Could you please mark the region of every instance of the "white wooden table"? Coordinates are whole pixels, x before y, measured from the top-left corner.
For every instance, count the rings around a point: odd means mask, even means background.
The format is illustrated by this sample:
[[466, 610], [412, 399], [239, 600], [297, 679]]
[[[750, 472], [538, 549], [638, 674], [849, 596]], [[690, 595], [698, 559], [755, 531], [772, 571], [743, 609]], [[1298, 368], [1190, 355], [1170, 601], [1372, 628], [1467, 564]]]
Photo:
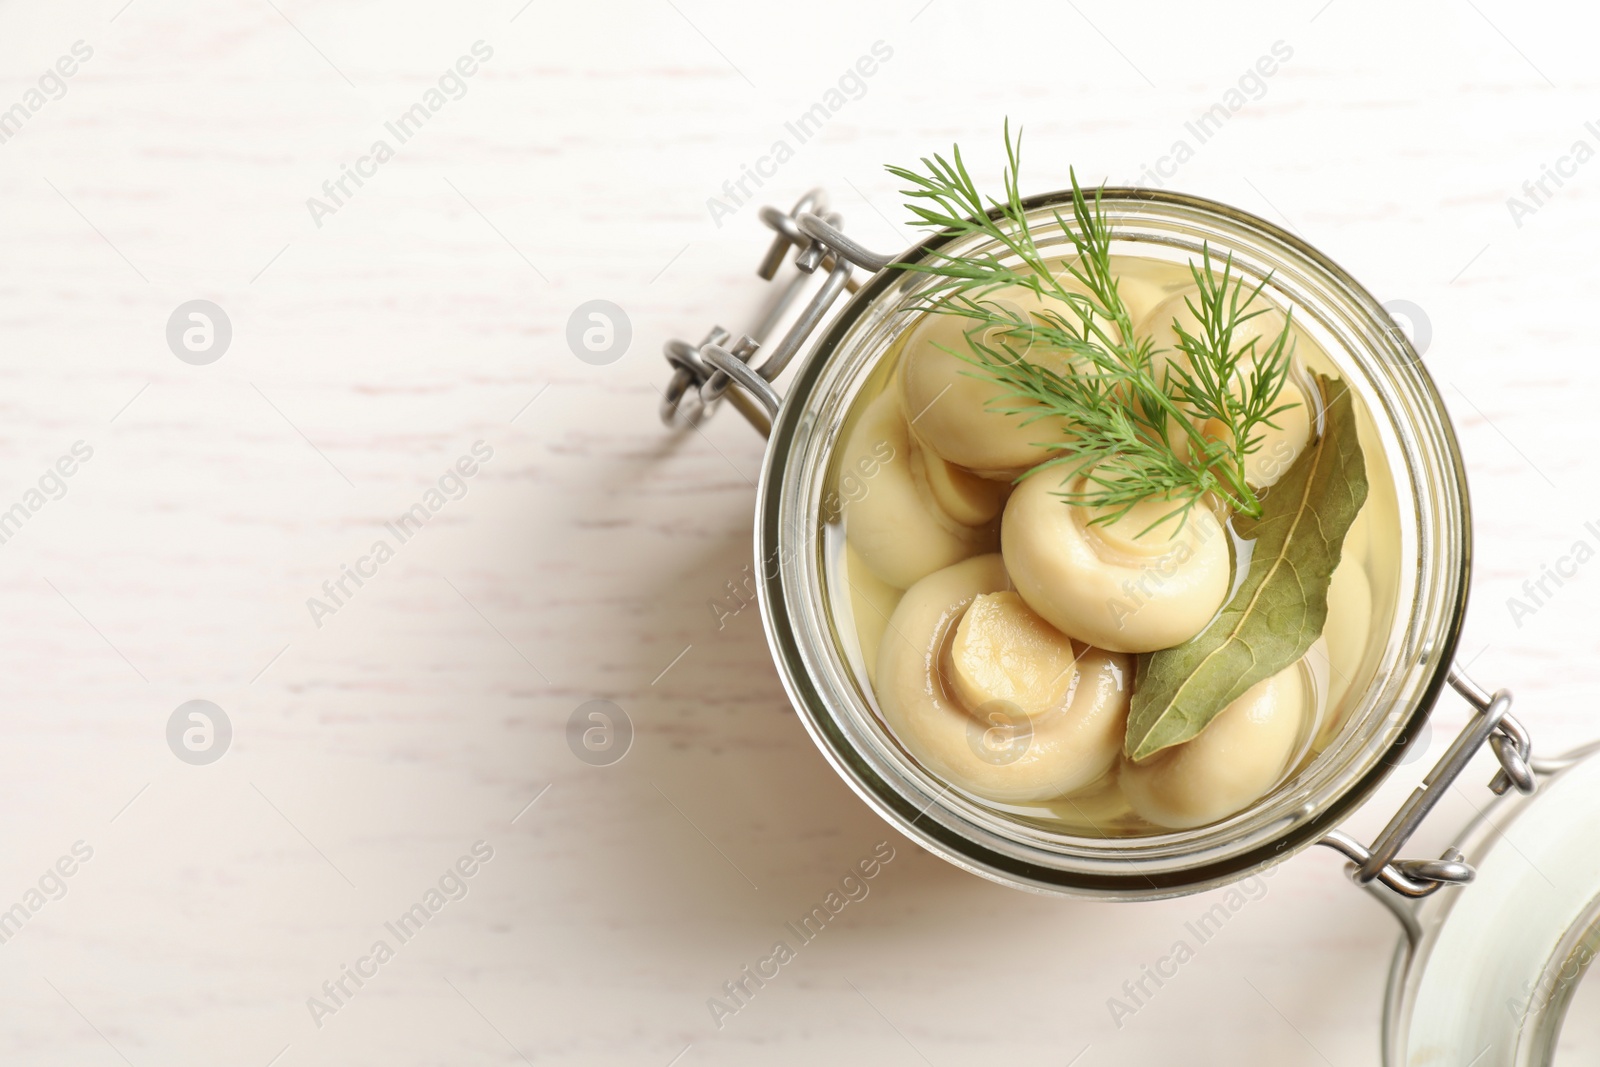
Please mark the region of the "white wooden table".
[[[1107, 1006], [1216, 899], [1118, 907], [1031, 897], [965, 875], [893, 834], [829, 771], [784, 700], [753, 608], [718, 626], [708, 605], [746, 565], [761, 441], [731, 414], [676, 438], [656, 423], [662, 340], [740, 324], [760, 301], [758, 207], [823, 183], [864, 241], [891, 249], [910, 240], [883, 165], [962, 143], [980, 176], [995, 179], [1002, 118], [1025, 124], [1033, 187], [1135, 178], [1185, 138], [1193, 150], [1169, 183], [1286, 222], [1389, 300], [1411, 300], [1430, 320], [1429, 360], [1457, 422], [1476, 497], [1476, 590], [1465, 646], [1475, 676], [1511, 688], [1546, 751], [1594, 735], [1600, 563], [1584, 567], [1532, 615], [1514, 619], [1506, 601], [1580, 539], [1600, 545], [1592, 408], [1600, 399], [1593, 312], [1600, 162], [1581, 165], [1519, 225], [1506, 203], [1581, 139], [1597, 148], [1592, 14], [1567, 5], [1477, 0], [1408, 7], [1360, 0], [1215, 5], [820, 3], [790, 9], [704, 0], [437, 4], [230, 0], [18, 0], [0, 7], [0, 110], [19, 105], [0, 152], [0, 509], [24, 506], [0, 552], [0, 663], [8, 680], [0, 774], [0, 908], [23, 905], [0, 952], [0, 1059], [11, 1065], [906, 1064], [1374, 1063], [1380, 993], [1395, 929], [1322, 850], [1295, 859], [1120, 1028]], [[870, 890], [718, 1029], [705, 1004], [883, 840], [896, 851]], [[623, 707], [637, 735], [621, 763], [590, 767], [568, 749], [568, 716], [594, 698]], [[565, 341], [569, 314], [591, 299], [615, 301], [631, 319], [632, 344], [609, 366], [580, 362]], [[219, 304], [233, 327], [228, 350], [202, 366], [177, 359], [165, 336], [174, 308], [199, 298]], [[173, 710], [197, 698], [224, 709], [233, 738], [216, 763], [180, 761], [166, 740]], [[1292, 52], [1202, 144], [1188, 130], [1280, 41]], [[731, 215], [707, 206], [782, 138], [794, 150]], [[425, 495], [480, 440], [493, 454], [434, 512]], [[1427, 828], [1431, 848], [1483, 800], [1483, 769]], [[1370, 834], [1423, 770], [1419, 762], [1393, 781], [1356, 827]], [[385, 525], [421, 502], [428, 521], [403, 542]], [[786, 126], [821, 102], [827, 114], [802, 145]], [[46, 473], [79, 442], [93, 454], [58, 482]], [[419, 903], [429, 920], [403, 941], [388, 926]], [[827, 96], [882, 41], [874, 72]], [[80, 40], [92, 55], [40, 82]], [[368, 574], [329, 600], [346, 564]], [[385, 126], [412, 114], [404, 143]]]

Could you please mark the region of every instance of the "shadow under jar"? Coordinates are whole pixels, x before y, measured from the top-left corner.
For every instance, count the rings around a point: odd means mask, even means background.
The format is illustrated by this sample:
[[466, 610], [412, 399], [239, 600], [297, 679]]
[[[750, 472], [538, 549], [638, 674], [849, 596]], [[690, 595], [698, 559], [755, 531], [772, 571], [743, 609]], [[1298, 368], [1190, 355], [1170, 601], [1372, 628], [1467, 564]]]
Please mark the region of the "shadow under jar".
[[[1453, 852], [1435, 860], [1398, 860], [1397, 853], [1443, 789], [1421, 789], [1369, 849], [1336, 829], [1397, 765], [1448, 680], [1480, 711], [1429, 777], [1433, 787], [1454, 778], [1487, 741], [1505, 766], [1492, 788], [1532, 790], [1527, 736], [1507, 712], [1509, 694], [1485, 694], [1451, 667], [1467, 594], [1471, 533], [1465, 478], [1453, 430], [1418, 355], [1375, 299], [1325, 256], [1275, 226], [1221, 204], [1161, 191], [1102, 189], [1100, 206], [1112, 234], [1111, 254], [1152, 263], [1179, 279], [1207, 247], [1215, 264], [1230, 256], [1234, 273], [1292, 318], [1323, 370], [1347, 382], [1356, 402], [1371, 485], [1367, 509], [1373, 523], [1372, 620], [1368, 650], [1340, 711], [1342, 726], [1303, 752], [1278, 783], [1247, 808], [1205, 825], [1179, 830], [1132, 824], [1110, 830], [1046, 804], [999, 804], [962, 791], [919, 762], [884, 721], [864, 666], [846, 582], [840, 501], [854, 473], [840, 468], [844, 442], [867, 402], [886, 388], [908, 331], [927, 313], [916, 309], [934, 278], [889, 264], [922, 262], [935, 252], [962, 255], [995, 251], [986, 237], [938, 234], [898, 257], [874, 255], [846, 236], [820, 193], [810, 193], [788, 215], [768, 207], [762, 219], [779, 234], [760, 271], [770, 279], [791, 247], [801, 272], [779, 306], [810, 277], [825, 278], [788, 333], [769, 350], [748, 334], [734, 343], [718, 328], [698, 347], [670, 342], [667, 358], [678, 369], [662, 411], [669, 422], [699, 419], [726, 395], [769, 436], [759, 492], [755, 542], [763, 623], [787, 691], [813, 739], [841, 776], [882, 818], [948, 861], [1004, 884], [1040, 892], [1129, 901], [1184, 895], [1236, 881], [1320, 841], [1346, 854], [1362, 883], [1380, 882], [1413, 898], [1473, 876]], [[1054, 221], [1058, 209], [1070, 217], [1071, 193], [1053, 193], [1023, 202], [1043, 257], [1072, 259], [1071, 242]], [[797, 359], [785, 396], [771, 382]], [[860, 267], [871, 275], [857, 286], [851, 273]]]

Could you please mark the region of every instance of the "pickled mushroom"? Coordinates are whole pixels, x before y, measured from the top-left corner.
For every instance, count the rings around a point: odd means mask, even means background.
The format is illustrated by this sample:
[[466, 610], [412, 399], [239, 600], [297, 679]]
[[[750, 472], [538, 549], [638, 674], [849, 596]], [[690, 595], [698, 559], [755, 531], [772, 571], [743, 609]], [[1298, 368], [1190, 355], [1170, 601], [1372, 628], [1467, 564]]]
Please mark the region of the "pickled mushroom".
[[[1051, 624], [1076, 640], [1115, 652], [1147, 652], [1174, 646], [1194, 636], [1212, 620], [1229, 592], [1231, 573], [1228, 540], [1218, 519], [1203, 506], [1194, 507], [1180, 530], [1173, 521], [1146, 529], [1172, 510], [1169, 502], [1146, 500], [1112, 522], [1096, 523], [1097, 511], [1064, 502], [1058, 473], [1048, 470], [1028, 477], [1014, 492], [1003, 514], [1001, 541], [1006, 566], [1023, 600]], [[1069, 491], [1081, 491], [1081, 478]]]
[[[1370, 636], [1373, 601], [1370, 583], [1359, 558], [1347, 555], [1334, 570], [1328, 592], [1328, 615], [1323, 634], [1329, 663], [1329, 705], [1336, 709], [1342, 705], [1361, 666]], [[1339, 716], [1331, 716], [1323, 725], [1318, 741], [1326, 741], [1341, 723]]]
[[858, 553], [846, 542], [841, 574], [848, 587], [856, 636], [862, 659], [862, 664], [870, 684], [875, 680], [877, 654], [890, 617], [903, 592], [887, 584], [863, 564]]
[[[1267, 488], [1276, 482], [1310, 441], [1313, 412], [1306, 393], [1291, 374], [1272, 407], [1286, 407], [1254, 432], [1260, 439], [1257, 449], [1245, 460], [1245, 481], [1253, 488]], [[1175, 323], [1191, 336], [1204, 337], [1204, 327], [1189, 305], [1198, 295], [1192, 286], [1160, 302], [1139, 327], [1152, 338], [1155, 346], [1151, 368], [1159, 384], [1172, 365], [1188, 368], [1187, 357], [1180, 347]], [[1235, 352], [1254, 341], [1253, 355], [1247, 352], [1238, 364], [1240, 373], [1247, 376], [1286, 326], [1286, 317], [1275, 308], [1263, 309], [1234, 327], [1230, 345]], [[1195, 426], [1201, 434], [1216, 440], [1232, 441], [1229, 428], [1213, 418]], [[1295, 330], [1290, 331], [1291, 344], [1295, 338]], [[1240, 394], [1236, 382], [1233, 395]]]
[[[1005, 481], [1049, 456], [1041, 444], [1060, 441], [1067, 430], [1059, 420], [1041, 419], [1025, 423], [1025, 416], [1007, 413], [999, 409], [1023, 403], [994, 381], [975, 375], [969, 359], [979, 358], [968, 337], [975, 321], [957, 314], [930, 313], [914, 327], [905, 345], [900, 380], [902, 400], [917, 439], [942, 459], [984, 476]], [[1060, 299], [1042, 299], [1027, 286], [1007, 286], [990, 292], [980, 299], [1046, 324], [1039, 312], [1047, 311], [1074, 323], [1073, 313]], [[1011, 344], [1024, 358], [1062, 374], [1069, 371], [1069, 357], [1065, 352], [1011, 338]], [[1002, 329], [990, 328], [979, 341], [997, 350], [1006, 339]]]
[[862, 479], [859, 493], [845, 496], [842, 506], [846, 536], [865, 568], [893, 588], [904, 589], [928, 574], [973, 555], [992, 550], [996, 540], [995, 519], [1008, 488], [955, 469], [919, 447], [911, 438], [895, 391], [889, 389], [871, 401], [846, 442], [842, 460], [845, 469], [872, 473]]
[[1011, 592], [1001, 557], [991, 554], [963, 561], [926, 577], [907, 591], [894, 613], [879, 652], [876, 693], [883, 716], [897, 738], [924, 765], [950, 783], [985, 798], [1003, 802], [1041, 801], [1066, 796], [1095, 784], [1115, 763], [1124, 731], [1132, 677], [1129, 658], [1092, 648], [1077, 648]]
[[1137, 814], [1158, 827], [1184, 829], [1212, 823], [1244, 809], [1274, 787], [1294, 765], [1314, 725], [1316, 691], [1308, 666], [1303, 659], [1262, 681], [1237, 698], [1194, 739], [1165, 750], [1139, 763], [1124, 758], [1119, 776], [1120, 787]]

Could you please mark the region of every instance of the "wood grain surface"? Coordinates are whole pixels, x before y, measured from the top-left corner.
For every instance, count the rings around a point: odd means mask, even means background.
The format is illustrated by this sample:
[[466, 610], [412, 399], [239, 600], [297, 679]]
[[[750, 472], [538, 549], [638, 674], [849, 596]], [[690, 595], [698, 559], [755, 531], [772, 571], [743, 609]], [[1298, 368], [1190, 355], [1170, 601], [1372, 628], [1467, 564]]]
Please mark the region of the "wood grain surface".
[[[0, 242], [0, 512], [22, 502], [27, 518], [0, 547], [0, 665], [8, 682], [0, 760], [0, 910], [20, 902], [27, 917], [0, 947], [0, 1060], [15, 1065], [810, 1064], [1372, 1064], [1394, 925], [1322, 849], [1290, 862], [1130, 1018], [1108, 1009], [1221, 895], [1121, 907], [1034, 897], [966, 875], [893, 833], [829, 770], [784, 699], [753, 607], [719, 623], [709, 606], [746, 567], [762, 441], [728, 411], [697, 433], [667, 433], [657, 421], [664, 340], [744, 325], [761, 303], [759, 207], [823, 184], [862, 240], [889, 250], [911, 239], [884, 165], [962, 143], [981, 181], [998, 178], [1001, 120], [1025, 125], [1032, 182], [1136, 180], [1183, 140], [1192, 149], [1167, 183], [1285, 223], [1387, 299], [1421, 308], [1429, 363], [1455, 420], [1474, 492], [1475, 586], [1463, 654], [1484, 684], [1511, 687], [1544, 752], [1598, 734], [1600, 561], [1581, 565], [1530, 614], [1507, 604], [1581, 541], [1600, 548], [1594, 410], [1600, 391], [1593, 321], [1600, 162], [1575, 161], [1575, 141], [1600, 149], [1592, 10], [1552, 2], [1028, 3], [739, 4], [717, 0], [370, 2], [350, 0], [12, 0], [0, 12]], [[847, 910], [732, 1017], [714, 1021], [706, 1004], [883, 841], [895, 856]], [[566, 737], [573, 711], [596, 698], [619, 705], [635, 732], [626, 758], [603, 768], [576, 759]], [[220, 761], [191, 766], [168, 748], [169, 717], [197, 698], [224, 709], [233, 737]], [[596, 298], [624, 309], [632, 340], [615, 363], [586, 364], [567, 345], [569, 316]], [[176, 359], [166, 333], [175, 308], [201, 298], [225, 310], [232, 343], [205, 366]], [[493, 453], [403, 544], [387, 530], [479, 441]], [[404, 943], [388, 930], [480, 843], [493, 852]], [[1437, 849], [1487, 796], [1488, 767], [1475, 766], [1416, 844]], [[707, 207], [785, 137], [793, 152], [731, 213]], [[383, 539], [393, 553], [327, 613], [306, 606]], [[1407, 766], [1353, 825], [1372, 835], [1428, 761]], [[841, 102], [802, 144], [785, 127], [833, 92]], [[80, 441], [93, 452], [56, 491], [48, 471]], [[371, 172], [334, 205], [323, 189], [348, 167]], [[1220, 103], [1229, 117], [1201, 143], [1187, 126]], [[401, 144], [386, 127], [421, 103], [428, 115]], [[68, 878], [47, 875], [80, 841], [93, 852]], [[1533, 203], [1523, 185], [1560, 166], [1570, 173]], [[358, 965], [374, 972], [333, 999], [322, 987]], [[1279, 41], [1292, 53], [1268, 78], [1249, 74]], [[879, 41], [890, 52], [869, 77], [846, 77]], [[1574, 1022], [1573, 1049], [1600, 1047], [1592, 1019]], [[1465, 710], [1443, 702], [1433, 754]], [[479, 41], [493, 55], [452, 76]], [[50, 77], [81, 41], [93, 55]]]

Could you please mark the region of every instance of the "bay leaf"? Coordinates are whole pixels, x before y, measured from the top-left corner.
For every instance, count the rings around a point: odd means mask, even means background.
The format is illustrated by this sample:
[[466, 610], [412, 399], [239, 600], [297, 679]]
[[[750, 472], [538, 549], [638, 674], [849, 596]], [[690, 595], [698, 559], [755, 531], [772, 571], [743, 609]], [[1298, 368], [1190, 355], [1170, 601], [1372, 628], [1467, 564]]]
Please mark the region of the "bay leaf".
[[1324, 400], [1322, 431], [1262, 498], [1262, 514], [1257, 520], [1237, 516], [1233, 526], [1242, 539], [1253, 542], [1246, 575], [1235, 592], [1206, 629], [1182, 645], [1138, 656], [1124, 751], [1136, 761], [1195, 737], [1222, 711], [1249, 688], [1300, 659], [1321, 634], [1326, 621], [1328, 585], [1341, 554], [1344, 537], [1366, 499], [1368, 484], [1352, 400], [1346, 383], [1314, 374], [1313, 379]]

